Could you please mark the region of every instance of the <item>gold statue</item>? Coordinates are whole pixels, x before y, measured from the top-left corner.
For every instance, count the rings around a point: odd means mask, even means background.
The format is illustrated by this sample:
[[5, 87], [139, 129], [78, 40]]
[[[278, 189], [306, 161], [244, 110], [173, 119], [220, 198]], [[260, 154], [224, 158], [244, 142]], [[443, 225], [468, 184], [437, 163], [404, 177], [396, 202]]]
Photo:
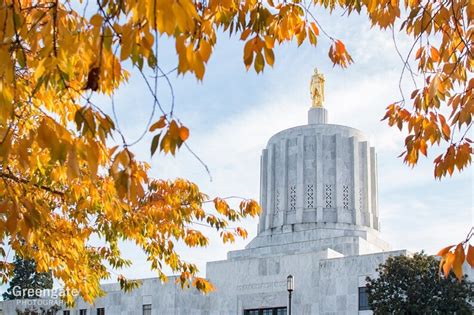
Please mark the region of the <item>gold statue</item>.
[[310, 90], [312, 101], [312, 107], [315, 108], [319, 107], [323, 107], [324, 97], [324, 75], [318, 72], [317, 68], [315, 68], [314, 73], [311, 80], [310, 86]]

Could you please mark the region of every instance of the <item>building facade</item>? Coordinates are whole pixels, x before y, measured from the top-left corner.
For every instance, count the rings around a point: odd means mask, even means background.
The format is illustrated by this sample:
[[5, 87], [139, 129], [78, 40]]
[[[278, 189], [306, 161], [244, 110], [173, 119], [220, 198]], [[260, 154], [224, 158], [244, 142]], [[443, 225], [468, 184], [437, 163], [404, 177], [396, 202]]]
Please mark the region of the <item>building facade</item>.
[[[286, 315], [288, 305], [287, 276], [291, 274], [295, 280], [295, 289], [292, 294], [292, 313], [298, 315], [331, 314], [369, 314], [365, 289], [365, 277], [376, 275], [376, 267], [390, 256], [407, 254], [405, 250], [393, 251], [379, 236], [380, 227], [377, 194], [377, 166], [375, 150], [360, 131], [351, 127], [329, 124], [327, 111], [322, 105], [324, 97], [324, 77], [316, 71], [311, 82], [312, 105], [308, 113], [308, 124], [288, 129], [275, 134], [269, 141], [261, 156], [260, 187], [260, 201], [263, 211], [260, 218], [257, 236], [242, 250], [229, 252], [226, 260], [207, 263], [207, 277], [216, 288], [216, 292], [204, 296], [193, 290], [182, 290], [171, 282], [163, 284], [157, 279], [145, 279], [142, 286], [130, 293], [121, 292], [118, 284], [104, 285], [107, 296], [98, 299], [92, 306], [79, 300], [75, 309], [62, 309], [58, 314], [69, 315], [102, 314], [125, 315], [191, 314], [212, 315]], [[12, 301], [3, 303], [4, 314], [15, 314], [18, 306]]]

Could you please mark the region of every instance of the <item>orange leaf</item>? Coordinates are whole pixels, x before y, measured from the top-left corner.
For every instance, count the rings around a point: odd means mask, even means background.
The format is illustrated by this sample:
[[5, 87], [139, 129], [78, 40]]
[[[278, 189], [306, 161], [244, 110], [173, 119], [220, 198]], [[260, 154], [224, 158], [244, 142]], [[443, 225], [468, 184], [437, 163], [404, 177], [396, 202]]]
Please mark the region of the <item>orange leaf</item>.
[[274, 38], [267, 35], [266, 35], [264, 39], [265, 41], [265, 45], [268, 49], [272, 49], [274, 48], [274, 44], [275, 40]]
[[455, 274], [458, 280], [461, 280], [463, 277], [462, 265], [463, 265], [465, 258], [464, 248], [463, 247], [461, 242], [460, 244], [458, 244], [454, 252], [453, 271]]
[[443, 135], [447, 138], [445, 139], [449, 139], [450, 135], [451, 135], [451, 131], [449, 125], [447, 124], [443, 124], [442, 129]]
[[420, 47], [417, 51], [416, 53], [416, 57], [414, 58], [418, 59], [420, 58], [423, 51], [423, 47]]
[[454, 245], [449, 245], [451, 246], [448, 246], [440, 250], [437, 254], [437, 256], [441, 256], [442, 257], [446, 255], [453, 246], [454, 248]]
[[183, 126], [182, 126], [179, 131], [179, 135], [182, 141], [185, 141], [189, 136], [189, 129], [187, 127]]
[[474, 247], [470, 245], [469, 244], [466, 259], [466, 260], [471, 267], [472, 268], [474, 268]]
[[433, 61], [438, 62], [439, 62], [440, 58], [440, 56], [438, 50], [434, 47], [432, 45], [431, 50], [431, 56], [433, 60]]
[[420, 150], [423, 155], [427, 156], [427, 145], [425, 140], [423, 139], [421, 139], [420, 142]]
[[344, 54], [346, 49], [345, 50], [345, 45], [339, 40], [338, 39], [335, 43], [336, 48], [336, 52], [339, 54]]
[[100, 27], [101, 26], [103, 21], [103, 17], [99, 14], [95, 14], [95, 15], [91, 17], [90, 21], [90, 25], [91, 24], [96, 27]]
[[311, 25], [311, 27], [314, 33], [314, 35], [318, 36], [319, 34], [319, 30], [315, 22], [312, 22]]
[[241, 35], [241, 39], [240, 37], [241, 40], [246, 40], [251, 32], [252, 31], [249, 27], [248, 29], [244, 30]]
[[159, 120], [150, 126], [149, 131], [152, 132], [157, 129], [160, 129], [166, 126], [165, 116], [161, 116]]
[[445, 257], [443, 266], [442, 266], [445, 278], [446, 277], [448, 277], [450, 271], [454, 261], [455, 257], [454, 253], [450, 252], [448, 252]]

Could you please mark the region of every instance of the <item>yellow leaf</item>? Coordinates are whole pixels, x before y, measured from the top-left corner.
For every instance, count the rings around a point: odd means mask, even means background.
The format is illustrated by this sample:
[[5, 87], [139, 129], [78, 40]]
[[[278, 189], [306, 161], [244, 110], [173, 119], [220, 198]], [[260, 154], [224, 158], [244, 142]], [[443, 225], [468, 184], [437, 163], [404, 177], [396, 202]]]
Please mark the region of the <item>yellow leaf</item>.
[[187, 28], [188, 18], [185, 12], [179, 3], [180, 2], [174, 2], [172, 6], [172, 10], [176, 19], [177, 25], [182, 32], [186, 30]]
[[95, 179], [98, 170], [100, 155], [100, 149], [97, 143], [95, 142], [91, 142], [89, 149], [87, 153], [87, 159], [89, 168], [91, 175], [92, 178]]
[[212, 48], [209, 42], [204, 40], [200, 43], [199, 51], [201, 58], [204, 62], [207, 62], [209, 60], [212, 50]]
[[42, 59], [38, 64], [34, 73], [34, 79], [37, 81], [43, 74], [45, 70], [45, 68], [44, 64], [46, 60], [47, 59]]
[[244, 47], [244, 54], [243, 59], [244, 57], [244, 64], [248, 70], [253, 61], [253, 53], [254, 49], [253, 40], [248, 40], [250, 41], [247, 41]]
[[194, 64], [193, 62], [194, 70], [195, 74], [197, 78], [201, 80], [204, 76], [205, 71], [205, 67], [203, 62], [201, 58], [197, 56], [195, 56], [194, 60], [193, 58]]
[[264, 47], [265, 58], [268, 65], [273, 66], [274, 62], [274, 54], [273, 50], [266, 47]]
[[297, 39], [298, 46], [300, 46], [302, 44], [306, 37], [306, 29], [303, 28], [301, 32], [300, 32], [296, 35]]
[[73, 147], [69, 150], [68, 154], [68, 158], [67, 162], [68, 168], [68, 174], [69, 180], [71, 180], [78, 177], [80, 173], [79, 169], [79, 165], [77, 159], [77, 155], [76, 151], [74, 147]]
[[254, 64], [254, 67], [257, 73], [263, 71], [265, 64], [263, 56], [261, 52], [259, 52], [261, 51], [257, 52]]
[[308, 34], [309, 40], [312, 45], [315, 46], [317, 45], [317, 39], [313, 31], [309, 31]]
[[128, 59], [132, 51], [133, 47], [135, 43], [135, 32], [131, 23], [128, 23], [122, 27], [122, 35], [120, 51], [120, 59], [123, 60]]
[[7, 218], [6, 222], [6, 226], [8, 231], [10, 234], [14, 234], [17, 231], [18, 225], [17, 226], [18, 219], [16, 215], [10, 214]]

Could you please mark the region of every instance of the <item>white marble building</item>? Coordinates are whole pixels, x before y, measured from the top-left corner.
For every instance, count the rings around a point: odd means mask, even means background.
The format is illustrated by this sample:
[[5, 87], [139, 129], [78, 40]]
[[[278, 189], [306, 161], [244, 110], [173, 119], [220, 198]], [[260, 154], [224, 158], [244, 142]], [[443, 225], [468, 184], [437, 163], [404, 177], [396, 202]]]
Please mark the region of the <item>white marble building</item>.
[[[216, 292], [206, 297], [193, 290], [183, 291], [174, 285], [172, 280], [162, 285], [158, 279], [145, 279], [142, 286], [130, 293], [120, 292], [118, 285], [103, 285], [108, 295], [98, 299], [93, 307], [80, 301], [75, 309], [59, 311], [63, 315], [104, 314], [123, 315], [140, 314], [265, 315], [287, 315], [288, 293], [286, 287], [286, 279], [289, 274], [294, 275], [295, 285], [292, 301], [292, 313], [297, 315], [322, 314], [360, 314], [371, 313], [366, 306], [365, 277], [376, 275], [375, 268], [390, 255], [404, 255], [406, 251], [391, 251], [389, 245], [380, 238], [379, 212], [377, 198], [377, 167], [375, 150], [360, 131], [346, 126], [329, 124], [327, 110], [322, 107], [324, 78], [316, 72], [311, 85], [313, 104], [308, 113], [308, 124], [281, 131], [270, 139], [261, 157], [260, 201], [263, 209], [258, 229], [258, 235], [242, 250], [229, 252], [227, 260], [208, 262], [206, 277], [218, 288]], [[15, 314], [15, 301], [2, 303], [5, 314]]]

